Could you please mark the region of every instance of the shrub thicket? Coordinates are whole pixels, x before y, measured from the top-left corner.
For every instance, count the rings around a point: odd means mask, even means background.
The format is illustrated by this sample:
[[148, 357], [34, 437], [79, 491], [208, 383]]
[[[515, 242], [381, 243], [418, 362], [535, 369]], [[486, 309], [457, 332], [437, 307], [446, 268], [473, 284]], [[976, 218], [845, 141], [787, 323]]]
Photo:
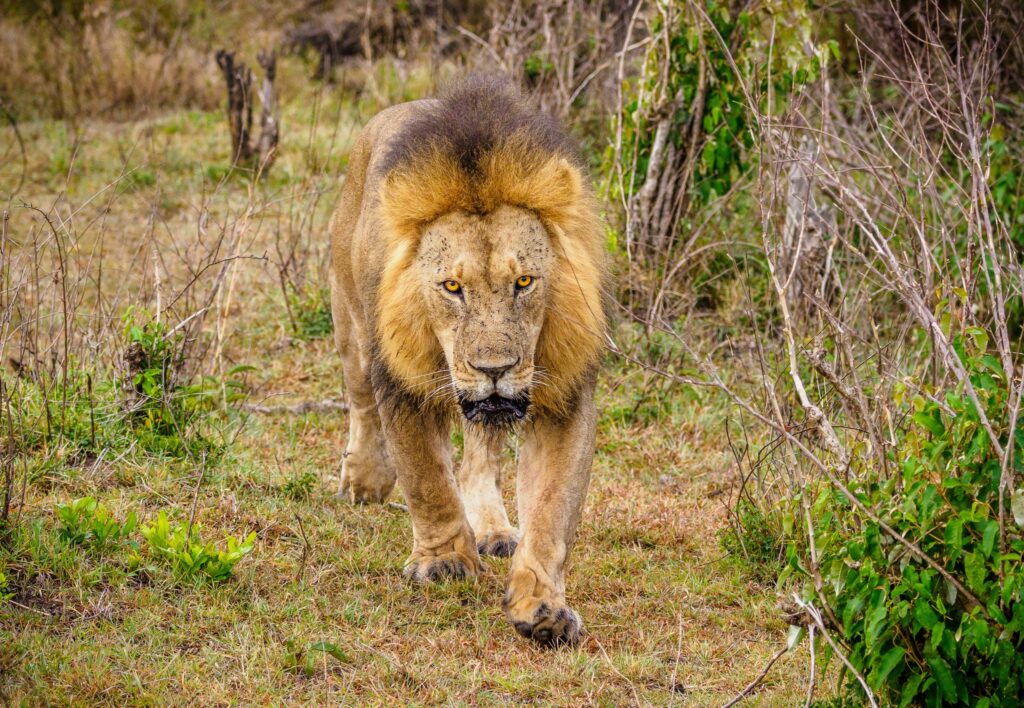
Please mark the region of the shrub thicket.
[[[1004, 137], [1021, 124], [1021, 99], [1000, 62], [1011, 39], [992, 36], [996, 7], [952, 17], [930, 2], [919, 10], [882, 4], [848, 8], [851, 29], [815, 20], [810, 7], [760, 3], [733, 16], [716, 3], [667, 3], [651, 27], [657, 39], [618, 122], [620, 154], [610, 154], [612, 195], [622, 200], [630, 271], [628, 298], [647, 327], [677, 339], [686, 359], [666, 366], [651, 347], [635, 355], [654, 371], [680, 382], [700, 380], [729, 394], [739, 414], [766, 434], [768, 443], [736, 449], [741, 488], [723, 546], [764, 578], [777, 574], [796, 628], [813, 628], [814, 649], [841, 666], [847, 696], [901, 705], [1015, 705], [1022, 694], [1024, 506], [1022, 464], [1020, 323], [1024, 280], [1019, 264], [1024, 163], [1018, 148]], [[687, 290], [707, 277], [692, 265], [699, 260], [737, 264], [713, 278], [738, 281], [749, 330], [722, 331], [728, 341], [705, 344], [686, 316]], [[751, 352], [738, 367], [721, 350]], [[834, 67], [824, 62], [845, 47]], [[715, 229], [722, 219], [738, 232]], [[737, 267], [753, 260], [764, 268]]]

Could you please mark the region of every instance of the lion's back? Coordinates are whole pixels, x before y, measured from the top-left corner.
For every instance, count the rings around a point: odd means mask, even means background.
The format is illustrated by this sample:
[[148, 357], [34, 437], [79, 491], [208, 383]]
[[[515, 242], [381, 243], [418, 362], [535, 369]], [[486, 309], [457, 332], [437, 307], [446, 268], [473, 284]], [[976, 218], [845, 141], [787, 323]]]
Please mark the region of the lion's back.
[[392, 146], [403, 134], [407, 125], [436, 102], [432, 98], [394, 105], [379, 112], [363, 127], [350, 153], [340, 199], [330, 222], [332, 267], [335, 290], [339, 289], [351, 300], [363, 299], [358, 294], [367, 291], [367, 286], [375, 280], [387, 256], [387, 243], [380, 238], [381, 226], [379, 222], [379, 187], [385, 172], [384, 164]]

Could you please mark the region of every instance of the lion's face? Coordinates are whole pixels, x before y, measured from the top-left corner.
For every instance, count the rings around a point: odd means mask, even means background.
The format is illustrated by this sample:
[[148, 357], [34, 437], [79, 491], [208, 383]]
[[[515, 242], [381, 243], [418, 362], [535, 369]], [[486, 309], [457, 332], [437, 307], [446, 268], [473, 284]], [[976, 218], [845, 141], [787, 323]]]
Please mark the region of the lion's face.
[[550, 237], [541, 221], [530, 211], [504, 205], [487, 215], [449, 213], [425, 228], [413, 266], [424, 297], [431, 328], [440, 343], [447, 361], [448, 375], [437, 374], [437, 394], [454, 393], [468, 421], [503, 426], [526, 417], [531, 389], [540, 377], [534, 363], [535, 351], [543, 323], [555, 258]]

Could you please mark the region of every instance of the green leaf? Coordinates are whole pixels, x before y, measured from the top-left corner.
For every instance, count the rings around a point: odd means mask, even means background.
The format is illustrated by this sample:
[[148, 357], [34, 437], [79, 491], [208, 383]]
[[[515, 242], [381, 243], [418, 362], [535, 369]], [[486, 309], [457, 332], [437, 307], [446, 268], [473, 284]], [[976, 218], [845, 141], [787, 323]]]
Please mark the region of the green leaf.
[[978, 351], [983, 353], [987, 350], [989, 338], [987, 333], [983, 329], [976, 327], [967, 328], [967, 333], [972, 339], [974, 344]]
[[312, 651], [320, 651], [328, 654], [340, 662], [349, 662], [349, 657], [336, 645], [329, 642], [322, 641], [310, 645], [309, 650]]
[[805, 628], [798, 625], [791, 625], [789, 628], [787, 640], [787, 648], [791, 651], [797, 646], [804, 636]]
[[945, 541], [952, 551], [955, 551], [954, 557], [958, 556], [963, 547], [962, 540], [963, 521], [959, 518], [955, 517], [948, 522], [945, 533]]
[[888, 609], [884, 595], [876, 599], [876, 603], [867, 614], [865, 621], [864, 640], [866, 648], [871, 649], [882, 632], [885, 626], [884, 622], [888, 613]]
[[926, 659], [944, 699], [952, 702], [956, 700], [957, 696], [956, 685], [952, 674], [946, 661], [936, 655], [930, 655]]
[[975, 552], [965, 555], [964, 562], [968, 585], [978, 592], [984, 589], [984, 583], [987, 573], [984, 557], [981, 553]]
[[901, 647], [891, 647], [885, 654], [876, 667], [870, 679], [870, 686], [876, 690], [880, 690], [887, 678], [894, 668], [901, 663], [907, 651]]
[[926, 600], [921, 599], [917, 601], [914, 607], [914, 618], [926, 629], [930, 631], [935, 624], [940, 620]]
[[910, 705], [918, 694], [922, 683], [927, 676], [922, 673], [916, 673], [909, 678], [906, 682], [901, 693], [901, 697], [900, 704], [901, 708]]
[[914, 414], [913, 420], [937, 437], [943, 436], [945, 432], [945, 427], [941, 420], [938, 416], [931, 413], [922, 411]]
[[1024, 528], [1024, 489], [1017, 489], [1012, 492], [1011, 499], [1011, 508], [1014, 519], [1018, 527]]
[[982, 551], [986, 557], [991, 557], [999, 531], [999, 526], [997, 522], [993, 520], [989, 520], [984, 530], [982, 544]]

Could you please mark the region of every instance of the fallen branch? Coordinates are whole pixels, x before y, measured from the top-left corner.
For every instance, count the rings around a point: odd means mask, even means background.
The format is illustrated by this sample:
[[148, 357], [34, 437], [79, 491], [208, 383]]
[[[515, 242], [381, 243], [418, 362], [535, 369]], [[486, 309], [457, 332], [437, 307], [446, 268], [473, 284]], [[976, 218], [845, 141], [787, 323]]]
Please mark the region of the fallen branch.
[[320, 401], [307, 401], [296, 404], [289, 404], [270, 406], [255, 404], [247, 404], [242, 406], [243, 410], [263, 414], [287, 414], [300, 415], [315, 412], [342, 411], [346, 412], [350, 409], [347, 403], [334, 399], [327, 399]]
[[770, 660], [759, 675], [729, 702], [722, 708], [729, 708], [735, 705], [750, 694], [764, 679], [770, 670], [780, 657], [788, 651], [788, 646], [783, 646]]

